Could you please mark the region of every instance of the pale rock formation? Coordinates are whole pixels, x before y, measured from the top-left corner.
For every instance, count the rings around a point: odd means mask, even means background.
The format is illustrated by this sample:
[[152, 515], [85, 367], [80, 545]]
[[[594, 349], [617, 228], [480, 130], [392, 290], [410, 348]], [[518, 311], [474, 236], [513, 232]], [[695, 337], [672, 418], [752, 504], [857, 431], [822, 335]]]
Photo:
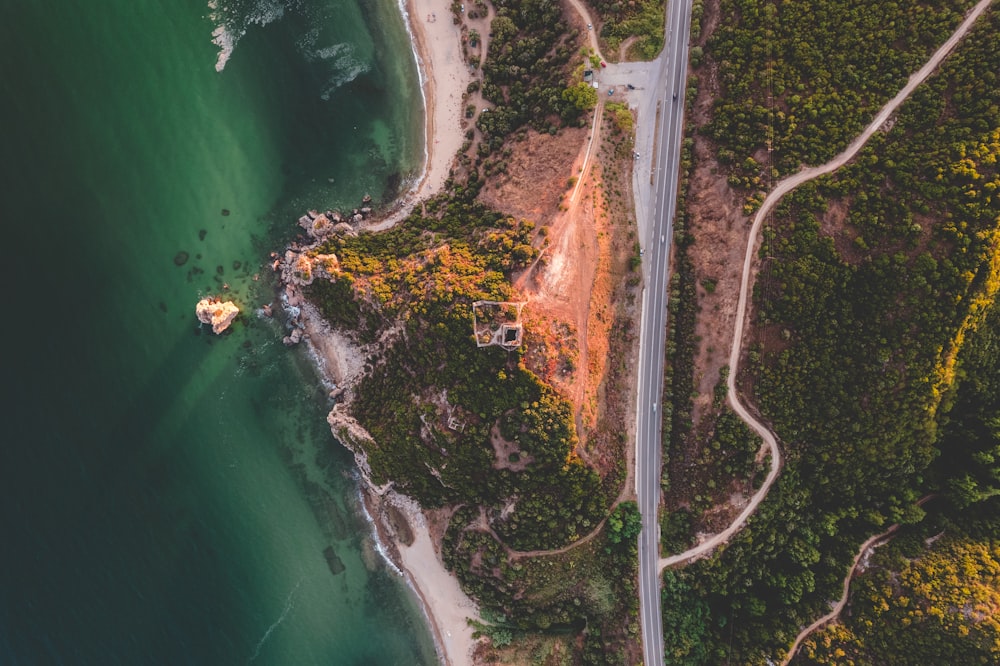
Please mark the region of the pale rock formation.
[[205, 324], [211, 324], [214, 334], [220, 334], [228, 328], [239, 313], [239, 308], [231, 301], [223, 301], [217, 297], [201, 299], [196, 306], [196, 314], [199, 321]]
[[289, 335], [283, 338], [283, 344], [286, 346], [294, 346], [300, 343], [303, 338], [303, 330], [300, 328], [294, 328]]
[[317, 279], [334, 280], [339, 273], [339, 262], [335, 254], [319, 254], [309, 255], [310, 249], [299, 252], [290, 249], [286, 251], [284, 261], [281, 265], [283, 281], [287, 284], [299, 286], [305, 286], [311, 284]]

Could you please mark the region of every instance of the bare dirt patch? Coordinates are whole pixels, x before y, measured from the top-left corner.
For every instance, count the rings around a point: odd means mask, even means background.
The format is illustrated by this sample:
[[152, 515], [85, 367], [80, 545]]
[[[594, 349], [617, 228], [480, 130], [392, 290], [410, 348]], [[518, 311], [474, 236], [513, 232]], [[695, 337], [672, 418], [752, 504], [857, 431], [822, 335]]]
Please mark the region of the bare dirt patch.
[[742, 196], [730, 188], [724, 177], [718, 173], [713, 151], [707, 140], [700, 137], [695, 140], [695, 167], [692, 174], [688, 199], [689, 230], [696, 240], [688, 249], [697, 285], [698, 312], [695, 330], [696, 350], [694, 362], [695, 389], [697, 393], [692, 413], [696, 432], [712, 404], [713, 390], [720, 378], [720, 369], [727, 364], [732, 340], [742, 267], [750, 220], [742, 214]]
[[[637, 355], [637, 337], [633, 333], [638, 329], [640, 273], [632, 263], [636, 251], [634, 200], [631, 194], [631, 176], [634, 163], [632, 138], [616, 129], [613, 114], [605, 114], [594, 180], [593, 196], [595, 215], [594, 222], [598, 249], [587, 326], [588, 340], [587, 375], [581, 417], [591, 433], [588, 443], [587, 457], [602, 470], [610, 470], [617, 463], [608, 456], [629, 459], [631, 451], [625, 444], [634, 428], [634, 403], [635, 359]], [[632, 468], [629, 462], [627, 476]]]
[[[507, 158], [507, 174], [493, 177], [479, 197], [486, 203], [539, 224], [535, 244], [542, 250], [538, 261], [515, 277], [515, 287], [528, 304], [522, 313], [525, 329], [524, 359], [526, 366], [556, 388], [573, 405], [580, 442], [576, 452], [603, 476], [622, 464], [625, 434], [630, 425], [628, 380], [617, 379], [621, 374], [634, 378], [634, 368], [627, 363], [634, 350], [615, 348], [611, 339], [618, 333], [631, 345], [631, 326], [625, 333], [622, 321], [637, 317], [637, 279], [627, 285], [630, 253], [635, 241], [631, 190], [631, 145], [619, 145], [628, 140], [620, 135], [612, 139], [599, 133], [585, 173], [580, 173], [590, 141], [590, 129], [567, 129], [554, 136], [529, 132], [525, 139], [515, 144]], [[579, 179], [580, 185], [575, 197], [570, 197]], [[601, 106], [595, 112], [603, 119]], [[607, 381], [615, 373], [613, 386]]]
[[[687, 202], [688, 230], [696, 240], [688, 249], [697, 285], [698, 312], [695, 331], [694, 385], [697, 394], [691, 416], [695, 432], [704, 432], [708, 421], [713, 421], [717, 415], [711, 408], [714, 388], [719, 381], [721, 368], [728, 363], [728, 356], [732, 341], [743, 260], [751, 220], [743, 214], [743, 194], [732, 189], [727, 182], [724, 169], [718, 162], [714, 143], [696, 133], [693, 147], [694, 167], [690, 179]], [[716, 64], [709, 60], [696, 71], [699, 79], [698, 93], [693, 104], [691, 122], [699, 128], [711, 121], [713, 101], [721, 95]], [[719, 22], [719, 0], [711, 0], [705, 4], [701, 42], [705, 42]]]
[[562, 129], [556, 136], [530, 131], [526, 132], [524, 140], [513, 143], [510, 153], [506, 158], [506, 173], [492, 176], [480, 194], [480, 200], [493, 207], [519, 217], [531, 220], [541, 225], [551, 223], [553, 216], [557, 213], [570, 178], [579, 175], [574, 168], [578, 168], [577, 158], [589, 135], [589, 129], [579, 128]]
[[490, 440], [496, 456], [494, 467], [498, 469], [506, 469], [517, 472], [525, 470], [534, 458], [521, 452], [520, 448], [516, 443], [506, 439], [500, 434], [498, 425], [494, 425], [490, 433]]
[[850, 210], [850, 202], [843, 198], [828, 199], [827, 209], [819, 218], [822, 233], [832, 238], [838, 253], [848, 263], [859, 263], [864, 257], [864, 251], [853, 241], [858, 234], [848, 223], [848, 218]]
[[579, 358], [579, 343], [575, 327], [568, 322], [548, 318], [540, 311], [529, 307], [524, 310], [525, 339], [530, 342], [524, 346], [523, 358], [526, 367], [568, 399], [572, 399], [572, 387]]
[[[512, 155], [508, 176], [495, 188], [484, 188], [486, 202], [537, 221], [540, 227], [535, 242], [542, 247], [539, 259], [514, 279], [515, 286], [529, 303], [524, 312], [528, 328], [542, 333], [544, 344], [532, 351], [533, 337], [526, 335], [527, 356], [535, 367], [555, 370], [546, 373], [557, 381], [553, 382], [573, 405], [581, 442], [586, 440], [586, 432], [579, 417], [584, 398], [588, 352], [592, 342], [586, 330], [598, 251], [594, 220], [591, 174], [578, 174], [586, 153], [589, 134], [583, 130], [567, 130], [554, 137], [536, 134], [517, 146]], [[584, 179], [575, 202], [563, 205], [576, 181], [570, 178], [575, 174]], [[566, 341], [576, 339], [576, 349], [566, 349]], [[559, 338], [563, 330], [568, 335]]]

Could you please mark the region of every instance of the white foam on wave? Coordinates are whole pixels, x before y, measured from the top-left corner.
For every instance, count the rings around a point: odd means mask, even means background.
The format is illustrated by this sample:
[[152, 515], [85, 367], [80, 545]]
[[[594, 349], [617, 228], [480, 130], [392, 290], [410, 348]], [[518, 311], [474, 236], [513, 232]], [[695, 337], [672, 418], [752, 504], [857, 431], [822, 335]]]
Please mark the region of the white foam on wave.
[[309, 60], [327, 60], [336, 58], [348, 54], [353, 50], [350, 44], [346, 43], [341, 43], [318, 49], [306, 55]]
[[423, 161], [420, 173], [415, 177], [406, 196], [414, 194], [430, 169], [430, 149], [429, 144], [432, 139], [428, 132], [429, 124], [426, 120], [426, 116], [434, 111], [428, 107], [425, 91], [426, 80], [425, 65], [417, 48], [416, 41], [411, 25], [412, 18], [407, 8], [406, 0], [397, 0], [397, 6], [401, 14], [405, 28], [409, 38], [412, 55], [417, 66], [418, 80], [422, 106], [425, 112]]
[[314, 28], [303, 34], [297, 45], [300, 53], [308, 62], [327, 61], [332, 72], [322, 87], [320, 93], [320, 98], [325, 101], [329, 101], [334, 92], [342, 86], [354, 80], [360, 75], [369, 71], [370, 66], [357, 58], [355, 46], [347, 42], [336, 43], [328, 46], [318, 46], [317, 44], [322, 38], [319, 30]]
[[249, 26], [255, 24], [262, 27], [282, 18], [286, 12], [281, 0], [260, 0], [251, 6], [245, 16], [233, 15], [235, 10], [223, 1], [220, 7], [219, 0], [208, 0], [209, 19], [215, 24], [212, 34], [212, 41], [219, 49], [215, 66], [217, 72], [223, 71], [240, 39], [244, 36]]
[[378, 528], [376, 526], [373, 518], [368, 511], [363, 494], [365, 492], [361, 489], [359, 480], [358, 489], [358, 499], [364, 517], [370, 526], [375, 549], [386, 564], [388, 568], [401, 577], [406, 578], [403, 572], [393, 561], [381, 540]]
[[331, 76], [324, 85], [320, 96], [324, 101], [328, 101], [334, 92], [342, 86], [353, 81], [360, 75], [368, 71], [368, 66], [351, 58], [344, 58], [337, 61], [337, 65], [338, 71]]
[[255, 661], [258, 657], [262, 648], [276, 628], [280, 626], [294, 607], [294, 596], [304, 579], [302, 576], [288, 595], [285, 605], [281, 614], [267, 629], [263, 636], [259, 640], [256, 646], [253, 654], [247, 662], [249, 664]]

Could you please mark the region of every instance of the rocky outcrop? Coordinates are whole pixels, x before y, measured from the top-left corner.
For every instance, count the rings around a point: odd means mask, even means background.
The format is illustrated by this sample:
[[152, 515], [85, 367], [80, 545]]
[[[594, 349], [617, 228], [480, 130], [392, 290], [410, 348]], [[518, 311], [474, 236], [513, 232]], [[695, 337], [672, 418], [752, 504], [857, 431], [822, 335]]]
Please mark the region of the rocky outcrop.
[[287, 285], [304, 286], [311, 284], [317, 279], [335, 280], [340, 272], [338, 258], [333, 254], [317, 253], [314, 246], [303, 248], [295, 245], [286, 250], [283, 260], [275, 260], [274, 269], [281, 272], [282, 282]]
[[353, 417], [349, 415], [347, 408], [343, 403], [337, 403], [328, 414], [327, 421], [335, 437], [349, 450], [353, 453], [357, 466], [366, 486], [378, 495], [384, 495], [393, 485], [391, 481], [381, 485], [376, 485], [372, 479], [372, 471], [365, 452], [365, 445], [374, 446], [374, 440], [368, 431]]
[[299, 218], [298, 223], [308, 234], [311, 238], [317, 241], [324, 240], [335, 232], [336, 225], [342, 222], [341, 214], [331, 211], [324, 213], [318, 213], [315, 211], [310, 211], [306, 214]]
[[239, 308], [231, 301], [223, 301], [217, 297], [201, 299], [196, 306], [196, 315], [199, 321], [204, 324], [211, 324], [214, 334], [220, 334], [227, 329], [239, 314]]
[[345, 218], [340, 212], [329, 210], [322, 213], [316, 210], [309, 210], [297, 220], [299, 225], [306, 232], [311, 242], [321, 242], [334, 235], [356, 235], [355, 227], [370, 216], [373, 212], [371, 205], [372, 200], [370, 196], [366, 195], [363, 200], [363, 207], [353, 209]]
[[284, 337], [282, 341], [285, 346], [294, 346], [298, 344], [302, 341], [304, 334], [303, 329], [297, 327], [292, 329], [289, 335]]
[[[272, 270], [279, 274], [281, 283], [284, 287], [283, 303], [288, 319], [286, 323], [290, 331], [282, 340], [286, 346], [293, 346], [311, 338], [301, 311], [305, 303], [302, 288], [320, 280], [336, 281], [340, 275], [340, 264], [336, 254], [322, 251], [330, 248], [326, 241], [332, 236], [357, 236], [357, 230], [348, 220], [359, 223], [372, 213], [371, 197], [366, 195], [363, 201], [363, 207], [352, 211], [346, 219], [339, 212], [328, 210], [322, 213], [316, 210], [309, 210], [299, 218], [298, 223], [306, 232], [307, 237], [302, 236], [288, 245], [283, 255], [276, 252], [270, 254]], [[270, 310], [264, 310], [265, 316], [271, 316]]]

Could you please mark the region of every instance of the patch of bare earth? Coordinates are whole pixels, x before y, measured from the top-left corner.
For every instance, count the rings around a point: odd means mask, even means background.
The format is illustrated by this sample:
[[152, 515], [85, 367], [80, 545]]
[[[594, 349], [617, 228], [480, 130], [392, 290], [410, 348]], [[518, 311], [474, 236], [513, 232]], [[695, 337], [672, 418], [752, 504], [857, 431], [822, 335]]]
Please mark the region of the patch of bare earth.
[[485, 187], [479, 196], [485, 203], [516, 216], [535, 221], [538, 229], [535, 243], [542, 247], [538, 260], [514, 278], [515, 286], [529, 304], [522, 313], [526, 321], [525, 360], [528, 367], [544, 378], [552, 380], [553, 386], [572, 403], [578, 416], [583, 402], [586, 360], [590, 343], [586, 328], [592, 282], [597, 259], [597, 247], [589, 180], [583, 183], [575, 205], [563, 205], [582, 164], [589, 134], [585, 129], [567, 129], [554, 136], [529, 131], [526, 139], [515, 144], [508, 160], [507, 172]]
[[[696, 285], [695, 348], [692, 363], [694, 395], [691, 414], [692, 428], [683, 442], [673, 443], [669, 462], [672, 485], [665, 498], [668, 510], [691, 506], [694, 496], [711, 497], [711, 506], [696, 518], [696, 530], [710, 533], [723, 529], [740, 510], [743, 496], [751, 492], [744, 479], [706, 478], [714, 466], [703, 468], [695, 464], [712, 438], [722, 405], [715, 398], [715, 390], [722, 380], [722, 371], [728, 364], [733, 337], [743, 262], [751, 221], [743, 212], [744, 194], [733, 189], [727, 182], [725, 169], [717, 160], [717, 148], [711, 140], [695, 131], [693, 146], [693, 161], [686, 201], [688, 232], [694, 239], [687, 252]], [[693, 125], [700, 128], [710, 121], [713, 102], [720, 94], [717, 66], [709, 59], [697, 71], [699, 86], [690, 117]], [[718, 0], [706, 2], [703, 23], [702, 42], [707, 39], [718, 23]], [[752, 311], [746, 321], [754, 321]]]
[[[526, 138], [512, 145], [505, 174], [493, 177], [479, 196], [485, 203], [538, 224], [536, 243], [542, 250], [538, 261], [515, 277], [515, 286], [528, 305], [522, 314], [525, 325], [524, 359], [526, 366], [556, 388], [574, 407], [580, 440], [577, 453], [604, 476], [622, 461], [624, 445], [608, 433], [624, 433], [631, 426], [626, 405], [631, 397], [627, 377], [609, 387], [610, 370], [632, 377], [635, 369], [627, 362], [632, 349], [611, 349], [616, 326], [626, 329], [622, 345], [637, 339], [622, 322], [637, 317], [636, 282], [627, 287], [629, 253], [634, 244], [634, 219], [630, 191], [631, 150], [601, 151], [610, 139], [602, 135], [591, 154], [586, 173], [580, 173], [590, 138], [590, 129], [563, 129], [557, 136], [528, 132]], [[577, 178], [582, 180], [575, 197], [570, 200]], [[590, 441], [596, 432], [602, 431], [595, 442]]]
[[[587, 376], [581, 413], [585, 425], [590, 433], [586, 452], [589, 460], [607, 472], [618, 462], [631, 459], [631, 448], [625, 445], [634, 429], [634, 404], [635, 360], [638, 351], [637, 320], [639, 313], [639, 273], [629, 266], [636, 248], [634, 200], [631, 194], [631, 178], [633, 147], [632, 138], [615, 128], [612, 114], [604, 114], [593, 192], [594, 221], [598, 251], [594, 275], [587, 326], [588, 341]], [[631, 484], [625, 482], [622, 497], [630, 492]], [[633, 466], [628, 462], [625, 477], [629, 478]]]
[[572, 393], [579, 356], [579, 343], [575, 328], [569, 322], [546, 318], [544, 313], [527, 307], [522, 313], [525, 339], [531, 342], [522, 349], [525, 366], [558, 391], [561, 395], [569, 397]]
[[[688, 198], [688, 229], [695, 239], [688, 252], [697, 285], [697, 310], [695, 332], [694, 384], [697, 395], [691, 414], [695, 432], [703, 432], [702, 423], [715, 420], [716, 413], [712, 410], [713, 390], [720, 379], [720, 371], [727, 363], [733, 335], [742, 268], [750, 221], [742, 212], [742, 196], [729, 186], [717, 163], [714, 146], [704, 137], [696, 136], [694, 143], [694, 167], [691, 176]], [[703, 86], [698, 95], [695, 120], [709, 103], [713, 92], [709, 86]]]
[[506, 162], [506, 172], [492, 176], [479, 195], [480, 200], [496, 209], [517, 217], [534, 221], [540, 226], [550, 224], [568, 187], [568, 179], [577, 174], [573, 167], [589, 135], [589, 128], [569, 128], [561, 130], [556, 136], [527, 131], [524, 139], [508, 144], [511, 150]]
[[858, 232], [847, 222], [850, 210], [850, 202], [842, 198], [828, 199], [828, 205], [826, 210], [819, 218], [822, 233], [832, 238], [838, 253], [847, 263], [858, 263], [863, 259], [865, 254], [855, 242]]
[[502, 437], [499, 431], [499, 426], [495, 424], [490, 432], [490, 440], [496, 456], [494, 467], [498, 469], [506, 469], [517, 472], [525, 470], [534, 459], [529, 455], [522, 453], [518, 444]]

